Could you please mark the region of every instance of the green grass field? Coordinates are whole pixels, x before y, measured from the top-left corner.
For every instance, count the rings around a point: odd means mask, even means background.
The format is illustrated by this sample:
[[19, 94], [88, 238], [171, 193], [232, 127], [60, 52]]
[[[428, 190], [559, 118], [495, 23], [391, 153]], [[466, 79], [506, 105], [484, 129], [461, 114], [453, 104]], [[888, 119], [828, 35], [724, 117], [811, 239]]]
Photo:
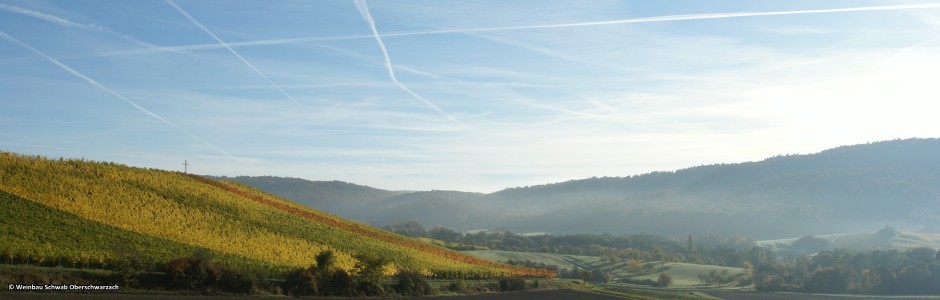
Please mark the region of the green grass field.
[[[653, 263], [655, 266], [651, 272], [643, 273], [637, 276], [630, 276], [631, 279], [639, 280], [650, 279], [654, 281], [658, 279], [660, 273], [665, 273], [673, 278], [673, 283], [670, 287], [677, 288], [696, 288], [700, 287], [699, 274], [706, 274], [712, 271], [720, 272], [726, 270], [729, 275], [736, 276], [740, 274], [744, 274], [744, 269], [738, 268], [718, 266], [681, 263], [665, 263], [660, 268], [658, 263]], [[622, 269], [618, 271], [627, 271]], [[624, 276], [628, 276], [626, 273]]]

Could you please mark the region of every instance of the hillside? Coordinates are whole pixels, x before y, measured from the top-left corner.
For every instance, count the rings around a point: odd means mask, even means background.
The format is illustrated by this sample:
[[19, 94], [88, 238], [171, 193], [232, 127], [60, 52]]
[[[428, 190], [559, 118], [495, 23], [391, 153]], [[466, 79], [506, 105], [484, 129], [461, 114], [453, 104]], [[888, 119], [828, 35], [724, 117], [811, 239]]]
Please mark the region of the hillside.
[[757, 241], [758, 245], [769, 248], [781, 256], [789, 256], [810, 255], [821, 251], [843, 249], [858, 252], [877, 250], [901, 250], [921, 247], [935, 249], [940, 248], [940, 234], [896, 230], [890, 226], [873, 233], [856, 233], [808, 236], [797, 238]]
[[390, 191], [339, 181], [312, 181], [296, 178], [287, 178], [268, 176], [251, 177], [247, 176], [239, 176], [237, 177], [209, 177], [221, 181], [233, 181], [265, 191], [277, 191], [277, 196], [311, 207], [345, 217], [356, 216], [356, 211], [375, 203], [376, 201], [406, 193], [402, 192]]
[[511, 267], [462, 254], [331, 215], [273, 196], [243, 185], [175, 172], [136, 168], [110, 163], [79, 160], [56, 160], [0, 152], [0, 196], [2, 203], [0, 222], [0, 251], [5, 261], [27, 262], [55, 261], [68, 265], [109, 265], [119, 256], [130, 252], [147, 260], [160, 262], [192, 254], [195, 249], [205, 248], [228, 264], [277, 272], [290, 268], [314, 265], [314, 256], [324, 250], [334, 250], [339, 268], [352, 269], [361, 254], [388, 258], [393, 269], [408, 269], [439, 277], [450, 277], [462, 274], [472, 277], [491, 277], [513, 274], [535, 276], [550, 276], [542, 271]]
[[[515, 231], [545, 231], [559, 233], [589, 232], [636, 233], [641, 232], [670, 235], [719, 233], [725, 235], [743, 234], [765, 239], [847, 232], [873, 231], [886, 225], [925, 230], [940, 230], [940, 155], [940, 139], [907, 139], [840, 147], [813, 154], [776, 156], [762, 161], [701, 166], [669, 172], [660, 172], [622, 177], [591, 178], [544, 185], [507, 189], [489, 194], [478, 194], [442, 191], [402, 193], [387, 197], [377, 195], [367, 200], [373, 205], [359, 206], [354, 210], [336, 208], [348, 217], [384, 226], [394, 221], [415, 220], [427, 225], [441, 225], [458, 229], [468, 229], [501, 227]], [[267, 192], [287, 197], [289, 193], [273, 188]], [[323, 200], [343, 207], [343, 200]]]

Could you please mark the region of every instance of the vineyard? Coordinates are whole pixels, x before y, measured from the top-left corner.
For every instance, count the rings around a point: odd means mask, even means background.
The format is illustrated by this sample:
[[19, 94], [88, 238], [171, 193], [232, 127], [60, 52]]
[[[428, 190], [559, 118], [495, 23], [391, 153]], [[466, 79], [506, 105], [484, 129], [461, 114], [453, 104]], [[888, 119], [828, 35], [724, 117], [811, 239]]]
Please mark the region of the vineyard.
[[290, 269], [315, 264], [314, 255], [329, 249], [335, 253], [337, 267], [352, 271], [360, 254], [377, 255], [391, 261], [389, 273], [404, 269], [419, 271], [429, 277], [446, 278], [486, 278], [506, 276], [552, 277], [552, 272], [513, 267], [473, 257], [320, 212], [239, 184], [218, 181], [176, 172], [135, 168], [113, 163], [46, 158], [2, 152], [0, 156], [0, 226], [0, 263], [45, 264], [54, 261], [59, 265], [107, 267], [116, 258], [128, 252], [137, 254], [150, 261], [161, 262], [192, 253], [196, 249], [207, 249], [229, 265], [280, 273]]

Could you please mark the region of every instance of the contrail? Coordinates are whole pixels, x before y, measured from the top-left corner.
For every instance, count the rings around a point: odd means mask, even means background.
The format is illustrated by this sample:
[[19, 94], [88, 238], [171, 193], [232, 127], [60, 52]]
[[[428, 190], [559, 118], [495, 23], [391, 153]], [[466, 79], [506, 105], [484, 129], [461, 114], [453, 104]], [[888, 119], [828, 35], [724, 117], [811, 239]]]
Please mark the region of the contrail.
[[229, 158], [236, 159], [236, 158], [219, 148], [189, 131], [179, 126], [143, 107], [113, 90], [103, 85], [91, 78], [77, 71], [39, 50], [9, 35], [0, 30], [0, 37], [6, 40], [16, 44], [44, 58], [69, 73], [107, 92], [129, 104], [138, 110], [192, 137]]
[[[286, 45], [308, 43], [322, 41], [327, 41], [344, 40], [373, 38], [373, 35], [360, 35], [356, 36], [320, 37], [294, 38], [260, 40], [255, 41], [233, 42], [226, 42], [227, 46], [232, 48], [258, 46]], [[148, 54], [169, 51], [194, 51], [222, 49], [226, 47], [215, 42], [208, 44], [198, 44], [175, 46], [158, 46], [154, 49], [138, 49], [101, 52], [93, 56], [116, 56], [129, 55]]]
[[159, 47], [149, 43], [143, 42], [125, 35], [116, 32], [106, 27], [93, 24], [84, 24], [76, 22], [57, 16], [16, 6], [4, 4], [0, 4], [0, 9], [13, 13], [27, 16], [47, 22], [66, 27], [109, 34], [131, 42], [140, 46], [147, 47], [149, 51], [160, 52], [173, 51], [171, 50], [163, 50]]
[[452, 115], [443, 110], [422, 96], [414, 92], [398, 80], [396, 76], [387, 50], [376, 28], [374, 20], [364, 0], [354, 0], [357, 8], [364, 19], [370, 27], [373, 36], [377, 42], [380, 48], [384, 58], [386, 68], [392, 81], [403, 90], [422, 102], [428, 107], [456, 123], [471, 133], [474, 131], [468, 126]]
[[179, 6], [172, 0], [166, 0], [167, 3], [183, 15], [191, 22], [209, 35], [218, 42], [221, 46], [225, 48], [233, 54], [260, 76], [294, 103], [295, 105], [300, 106], [299, 102], [296, 101], [293, 96], [292, 96], [270, 79], [262, 72], [238, 53], [228, 44], [221, 39]]
[[[815, 14], [870, 11], [908, 10], [940, 8], [940, 3], [881, 6], [874, 6], [847, 8], [766, 12], [741, 12], [673, 15], [639, 18], [633, 18], [603, 21], [597, 21], [555, 24], [532, 25], [508, 27], [474, 28], [395, 32], [377, 34], [380, 37], [412, 36], [442, 34], [486, 32], [538, 29], [591, 26], [596, 26], [621, 24], [695, 20], [783, 15]], [[103, 52], [94, 56], [112, 56], [146, 54], [168, 51], [193, 51], [229, 48], [258, 46], [297, 44], [325, 41], [374, 38], [374, 35], [354, 35], [350, 36], [320, 37], [310, 37], [260, 40], [219, 44], [195, 44], [191, 45], [156, 47], [152, 49], [143, 49]]]
[[48, 22], [57, 24], [63, 26], [95, 31], [100, 32], [109, 32], [107, 28], [98, 25], [90, 24], [83, 24], [75, 22], [53, 15], [15, 6], [4, 4], [0, 4], [0, 8], [9, 12], [28, 16]]
[[906, 10], [940, 8], [940, 3], [923, 4], [855, 7], [847, 8], [802, 10], [759, 12], [740, 12], [673, 15], [600, 21], [579, 22], [556, 24], [533, 25], [502, 27], [458, 29], [433, 30], [405, 32], [394, 32], [383, 34], [382, 37], [456, 33], [463, 33], [518, 30], [559, 28], [608, 25], [676, 21], [733, 18], [784, 15], [816, 14], [850, 12], [873, 11]]

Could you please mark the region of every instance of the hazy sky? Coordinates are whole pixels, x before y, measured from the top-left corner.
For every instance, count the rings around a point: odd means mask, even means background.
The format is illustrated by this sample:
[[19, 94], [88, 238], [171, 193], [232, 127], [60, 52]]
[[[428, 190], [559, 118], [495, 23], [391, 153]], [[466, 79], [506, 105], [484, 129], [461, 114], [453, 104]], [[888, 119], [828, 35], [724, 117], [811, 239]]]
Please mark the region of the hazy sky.
[[489, 191], [596, 176], [622, 176], [708, 164], [753, 161], [780, 154], [811, 153], [837, 146], [898, 138], [940, 137], [940, 1], [376, 1], [0, 1], [0, 149], [22, 153], [113, 161], [139, 167], [180, 170], [188, 159], [191, 172], [214, 175], [274, 175], [320, 180], [341, 180], [388, 189]]

